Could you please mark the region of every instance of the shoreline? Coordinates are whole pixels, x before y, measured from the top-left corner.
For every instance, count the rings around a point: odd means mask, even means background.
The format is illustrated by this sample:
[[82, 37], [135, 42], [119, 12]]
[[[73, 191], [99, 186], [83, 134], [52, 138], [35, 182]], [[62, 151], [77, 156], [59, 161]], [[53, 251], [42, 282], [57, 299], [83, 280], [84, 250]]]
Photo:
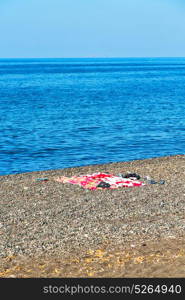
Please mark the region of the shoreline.
[[[120, 249], [131, 249], [134, 244], [134, 251], [142, 245], [154, 243], [155, 245], [166, 240], [172, 245], [172, 240], [176, 241], [178, 250], [178, 240], [184, 248], [185, 216], [185, 190], [184, 186], [185, 174], [184, 170], [185, 162], [185, 155], [169, 156], [105, 164], [101, 164], [70, 168], [5, 175], [0, 176], [1, 197], [0, 238], [0, 256], [3, 270], [3, 262], [9, 257], [15, 257], [15, 263], [22, 259], [33, 259], [38, 260], [40, 256], [46, 259], [57, 257], [64, 260], [71, 256], [76, 257], [86, 255], [89, 250], [96, 254], [97, 249], [105, 249], [111, 253]], [[90, 174], [96, 172], [107, 172], [115, 174], [131, 172], [138, 173], [141, 177], [149, 176], [156, 181], [165, 180], [165, 184], [147, 184], [141, 187], [121, 188], [112, 190], [106, 189], [92, 191], [83, 189], [79, 186], [56, 182], [55, 178], [59, 176], [68, 176]], [[49, 181], [35, 181], [40, 177], [47, 177]]]
[[35, 173], [41, 173], [56, 172], [60, 171], [60, 172], [64, 171], [82, 169], [92, 169], [100, 167], [100, 168], [104, 167], [109, 166], [111, 167], [113, 164], [113, 167], [119, 164], [132, 164], [136, 162], [136, 163], [138, 162], [139, 164], [146, 161], [149, 163], [154, 160], [158, 161], [159, 160], [167, 160], [171, 158], [179, 158], [185, 156], [185, 154], [177, 154], [173, 155], [161, 156], [147, 158], [139, 159], [135, 159], [131, 160], [110, 162], [99, 164], [95, 164], [83, 165], [68, 167], [53, 169], [39, 170], [35, 170], [24, 172], [16, 173], [4, 174], [0, 174], [0, 178], [6, 176], [24, 175]]

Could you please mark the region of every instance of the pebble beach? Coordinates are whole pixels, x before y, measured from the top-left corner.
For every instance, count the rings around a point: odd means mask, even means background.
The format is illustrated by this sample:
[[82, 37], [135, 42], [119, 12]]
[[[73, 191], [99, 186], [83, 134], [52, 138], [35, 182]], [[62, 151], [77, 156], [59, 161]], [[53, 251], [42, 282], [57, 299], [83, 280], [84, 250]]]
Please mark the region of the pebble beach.
[[[133, 277], [185, 277], [185, 155], [176, 155], [149, 159], [62, 169], [0, 176], [0, 277]], [[60, 183], [56, 181], [56, 177], [89, 174], [96, 172], [106, 172], [117, 174], [130, 172], [139, 174], [143, 178], [148, 176], [158, 183], [152, 184], [146, 182], [145, 186], [127, 188], [88, 190], [76, 185]], [[159, 180], [164, 180], [164, 184], [159, 184]], [[38, 180], [38, 178], [47, 178], [47, 180]]]

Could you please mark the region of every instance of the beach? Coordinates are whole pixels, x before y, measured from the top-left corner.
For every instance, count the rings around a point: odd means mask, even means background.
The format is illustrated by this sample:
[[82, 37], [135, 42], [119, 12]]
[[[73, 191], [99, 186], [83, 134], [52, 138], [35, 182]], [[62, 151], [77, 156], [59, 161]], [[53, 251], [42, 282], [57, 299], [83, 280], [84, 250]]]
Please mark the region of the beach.
[[[1, 203], [0, 218], [0, 277], [185, 277], [185, 155], [175, 155], [141, 160], [61, 169], [0, 176], [0, 199]], [[76, 185], [57, 182], [56, 177], [89, 174], [97, 172], [107, 172], [115, 174], [136, 173], [140, 175], [141, 179], [147, 176], [156, 181], [156, 184], [151, 184], [146, 181], [145, 185], [136, 187], [109, 189], [88, 190]], [[160, 184], [159, 180], [164, 180], [164, 184]], [[47, 180], [37, 180], [40, 178], [47, 178]]]

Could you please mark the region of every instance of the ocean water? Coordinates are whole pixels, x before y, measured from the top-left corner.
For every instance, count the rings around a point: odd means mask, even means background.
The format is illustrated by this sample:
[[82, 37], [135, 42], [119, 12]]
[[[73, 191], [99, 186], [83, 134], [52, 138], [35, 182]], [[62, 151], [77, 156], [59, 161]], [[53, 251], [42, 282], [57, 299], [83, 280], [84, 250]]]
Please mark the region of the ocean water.
[[70, 167], [132, 160], [179, 154], [185, 154], [185, 58], [119, 58], [115, 59], [0, 59], [0, 175]]

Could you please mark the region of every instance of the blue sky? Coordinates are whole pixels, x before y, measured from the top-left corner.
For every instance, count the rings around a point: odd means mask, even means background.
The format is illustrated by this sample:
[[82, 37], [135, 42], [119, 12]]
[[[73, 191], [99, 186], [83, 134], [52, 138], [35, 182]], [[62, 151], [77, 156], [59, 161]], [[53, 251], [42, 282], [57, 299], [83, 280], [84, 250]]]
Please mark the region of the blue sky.
[[0, 58], [51, 57], [139, 57], [185, 56], [185, 0], [33, 0], [29, 1], [23, 0], [0, 0]]

